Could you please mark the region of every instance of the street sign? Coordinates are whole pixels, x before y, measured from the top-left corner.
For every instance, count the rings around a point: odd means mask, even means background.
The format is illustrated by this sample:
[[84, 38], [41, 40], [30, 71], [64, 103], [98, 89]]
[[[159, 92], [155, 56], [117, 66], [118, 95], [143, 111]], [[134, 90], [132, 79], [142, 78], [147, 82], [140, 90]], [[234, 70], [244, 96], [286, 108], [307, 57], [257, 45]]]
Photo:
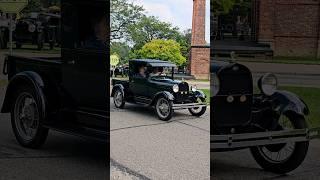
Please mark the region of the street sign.
[[28, 2], [28, 0], [0, 0], [0, 10], [5, 13], [19, 13], [23, 8], [27, 6]]
[[110, 65], [114, 66], [118, 65], [119, 61], [120, 63], [120, 57], [119, 59], [118, 55], [111, 55], [110, 58]]

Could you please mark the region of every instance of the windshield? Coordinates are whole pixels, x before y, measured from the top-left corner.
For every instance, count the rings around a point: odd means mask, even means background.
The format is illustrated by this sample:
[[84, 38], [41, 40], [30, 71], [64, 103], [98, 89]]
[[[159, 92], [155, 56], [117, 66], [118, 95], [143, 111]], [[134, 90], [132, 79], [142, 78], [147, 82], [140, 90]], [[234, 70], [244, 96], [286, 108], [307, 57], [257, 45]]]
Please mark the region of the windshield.
[[154, 80], [155, 80], [172, 79], [173, 81], [173, 76], [174, 68], [170, 67], [148, 67], [149, 77]]

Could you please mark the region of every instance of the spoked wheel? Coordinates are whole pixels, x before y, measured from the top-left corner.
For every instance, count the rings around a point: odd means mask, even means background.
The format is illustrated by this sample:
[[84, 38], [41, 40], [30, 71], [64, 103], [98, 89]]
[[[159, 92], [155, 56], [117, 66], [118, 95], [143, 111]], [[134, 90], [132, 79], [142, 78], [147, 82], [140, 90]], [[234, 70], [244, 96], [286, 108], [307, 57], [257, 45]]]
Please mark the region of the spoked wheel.
[[[199, 117], [203, 115], [206, 111], [206, 108], [208, 107], [204, 106], [203, 107], [199, 107], [191, 108], [188, 109], [191, 114], [191, 115]], [[205, 99], [200, 99], [198, 98], [196, 103], [205, 102]]]
[[33, 148], [37, 148], [41, 146], [45, 141], [47, 137], [48, 133], [48, 129], [42, 126], [43, 118], [40, 112], [39, 103], [35, 98], [35, 94], [33, 90], [29, 88], [21, 88], [16, 92], [15, 97], [15, 103], [12, 108], [11, 113], [11, 121], [13, 130], [17, 140], [21, 145], [26, 147]]
[[[290, 142], [283, 144], [279, 144], [263, 146], [255, 147], [251, 148], [251, 152], [254, 158], [259, 165], [266, 170], [274, 173], [283, 174], [292, 171], [298, 167], [304, 160], [308, 150], [309, 142], [305, 141], [306, 142]], [[294, 114], [287, 114], [281, 116], [279, 120], [279, 125], [277, 130], [299, 129], [303, 129], [308, 128], [304, 117]]]
[[122, 108], [120, 109], [124, 108], [125, 103], [124, 96], [123, 92], [119, 89], [115, 90], [113, 98], [115, 106], [118, 108]]
[[171, 119], [173, 114], [172, 103], [173, 102], [164, 97], [161, 97], [157, 99], [156, 105], [155, 109], [159, 119], [165, 121], [167, 121]]

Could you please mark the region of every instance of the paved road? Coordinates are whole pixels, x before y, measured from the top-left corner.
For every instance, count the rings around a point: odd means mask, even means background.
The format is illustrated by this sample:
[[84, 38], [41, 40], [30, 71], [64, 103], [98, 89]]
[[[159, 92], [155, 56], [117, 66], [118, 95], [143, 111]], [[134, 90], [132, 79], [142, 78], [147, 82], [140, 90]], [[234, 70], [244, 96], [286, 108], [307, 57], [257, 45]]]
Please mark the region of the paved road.
[[305, 160], [301, 166], [297, 169], [286, 176], [281, 176], [271, 173], [263, 171], [256, 163], [250, 154], [249, 150], [244, 150], [232, 152], [214, 153], [213, 157], [214, 157], [211, 161], [214, 170], [213, 175], [213, 180], [226, 180], [241, 179], [245, 180], [258, 179], [273, 179], [290, 180], [294, 179], [299, 180], [314, 180], [319, 179], [320, 173], [320, 140], [311, 141], [309, 151], [307, 156]]
[[110, 103], [111, 109], [111, 144], [110, 142], [111, 165], [115, 168], [121, 169], [133, 177], [143, 179], [182, 179], [186, 180], [203, 179], [209, 179], [210, 156], [209, 149], [209, 132], [210, 128], [209, 121], [209, 112], [200, 118], [195, 118], [189, 115], [187, 111], [176, 112], [171, 122], [165, 122], [158, 120], [152, 109], [148, 109], [143, 107], [139, 107], [135, 105], [126, 105], [126, 108], [122, 110], [116, 109], [112, 103]]

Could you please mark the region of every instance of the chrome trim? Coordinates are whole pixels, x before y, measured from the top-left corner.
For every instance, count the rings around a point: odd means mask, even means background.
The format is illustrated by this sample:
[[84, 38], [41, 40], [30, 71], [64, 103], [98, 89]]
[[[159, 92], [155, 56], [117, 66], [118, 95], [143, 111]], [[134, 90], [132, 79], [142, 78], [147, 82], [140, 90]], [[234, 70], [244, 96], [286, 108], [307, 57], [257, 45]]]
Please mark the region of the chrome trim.
[[229, 149], [244, 148], [249, 147], [267, 145], [283, 143], [294, 142], [299, 142], [308, 141], [316, 138], [320, 138], [320, 128], [315, 128], [311, 129], [299, 129], [291, 130], [273, 131], [265, 132], [249, 133], [239, 134], [217, 135], [210, 135], [210, 150]]
[[176, 110], [178, 109], [182, 109], [195, 108], [199, 107], [199, 108], [207, 106], [207, 104], [205, 103], [188, 103], [184, 104], [173, 104], [172, 109]]

